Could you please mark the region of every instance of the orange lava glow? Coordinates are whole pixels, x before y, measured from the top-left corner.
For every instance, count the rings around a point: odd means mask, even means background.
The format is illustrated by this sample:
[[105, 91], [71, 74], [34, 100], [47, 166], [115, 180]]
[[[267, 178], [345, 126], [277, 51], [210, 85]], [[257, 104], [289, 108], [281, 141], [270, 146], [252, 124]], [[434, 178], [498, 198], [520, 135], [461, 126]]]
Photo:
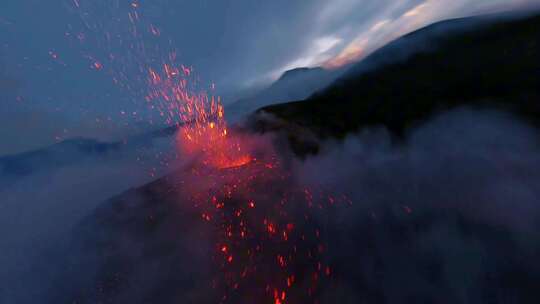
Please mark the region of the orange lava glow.
[[[332, 276], [331, 265], [325, 256], [328, 247], [325, 232], [316, 219], [316, 214], [324, 210], [332, 208], [335, 201], [341, 199], [326, 195], [324, 191], [318, 190], [312, 191], [298, 185], [293, 175], [279, 159], [271, 147], [264, 147], [267, 153], [251, 159], [241, 166], [225, 168], [208, 166], [196, 160], [195, 165], [181, 176], [183, 188], [182, 197], [186, 197], [201, 215], [202, 219], [212, 230], [212, 236], [215, 240], [215, 251], [212, 259], [217, 270], [212, 282], [213, 289], [223, 292], [220, 303], [316, 303], [321, 289]], [[248, 139], [241, 142], [252, 147]], [[233, 142], [237, 137], [225, 137]]]
[[249, 153], [245, 152], [241, 140], [227, 133], [226, 125], [224, 121], [219, 122], [219, 117], [217, 122], [212, 122], [201, 125], [197, 123], [183, 127], [177, 136], [178, 148], [185, 155], [197, 155], [201, 157], [200, 162], [204, 165], [220, 169], [239, 167], [247, 164], [251, 162], [252, 158]]
[[[113, 83], [134, 95], [137, 101], [144, 100], [149, 108], [156, 112], [167, 126], [177, 126], [176, 143], [180, 157], [192, 159], [192, 167], [181, 174], [183, 193], [179, 200], [195, 207], [203, 222], [212, 228], [215, 251], [211, 263], [217, 271], [216, 278], [207, 284], [222, 293], [220, 303], [317, 303], [318, 288], [334, 273], [325, 257], [328, 246], [320, 223], [316, 219], [320, 211], [333, 207], [339, 199], [320, 191], [301, 186], [270, 144], [261, 148], [255, 140], [228, 127], [221, 98], [212, 95], [213, 83], [210, 93], [194, 85], [197, 81], [193, 68], [179, 63], [175, 49], [160, 50], [160, 44], [145, 45], [146, 41], [159, 41], [163, 35], [161, 30], [152, 23], [145, 23], [140, 11], [141, 3], [133, 2], [129, 13], [109, 27], [104, 28], [105, 49], [115, 49], [128, 44], [127, 52], [110, 53], [106, 56], [86, 56], [92, 61], [91, 68], [112, 76]], [[89, 18], [81, 6], [90, 6], [91, 2], [82, 3], [78, 0], [72, 0], [84, 18]], [[90, 40], [87, 33], [80, 32], [73, 35], [83, 44]], [[109, 32], [127, 23], [126, 31]], [[56, 53], [51, 53], [52, 58], [57, 59]], [[151, 35], [151, 39], [143, 35]]]
[[[230, 131], [227, 126], [224, 110], [219, 97], [208, 97], [205, 92], [193, 94], [185, 79], [193, 72], [184, 66], [169, 62], [163, 64], [162, 69], [149, 69], [147, 78], [149, 90], [147, 101], [162, 103], [161, 109], [169, 116], [178, 116], [181, 123], [176, 139], [180, 155], [193, 157], [193, 169], [183, 185], [187, 185], [185, 196], [201, 211], [201, 219], [216, 230], [216, 266], [221, 270], [211, 285], [224, 292], [221, 303], [253, 302], [281, 304], [310, 298], [314, 301], [324, 277], [330, 277], [330, 266], [323, 261], [326, 245], [322, 240], [318, 224], [312, 218], [312, 213], [323, 208], [320, 198], [329, 203], [326, 196], [316, 197], [312, 190], [296, 186], [292, 175], [280, 162], [276, 152], [270, 147], [264, 147], [265, 154], [260, 158], [253, 157], [256, 146], [249, 138]], [[200, 185], [212, 185], [208, 189]], [[267, 301], [260, 301], [262, 297], [267, 297]]]
[[177, 136], [178, 146], [182, 154], [187, 155], [199, 154], [203, 157], [202, 161], [205, 165], [220, 168], [229, 168], [243, 166], [251, 161], [250, 155], [245, 152], [239, 139], [232, 137], [227, 128], [223, 106], [219, 97], [209, 96], [204, 92], [196, 94], [191, 93], [185, 77], [191, 76], [191, 69], [171, 62], [163, 64], [160, 70], [149, 68], [148, 73], [148, 84], [150, 91], [146, 98], [150, 102], [157, 101], [163, 104], [160, 109], [170, 117], [170, 121], [179, 121], [173, 117], [177, 116], [183, 125]]

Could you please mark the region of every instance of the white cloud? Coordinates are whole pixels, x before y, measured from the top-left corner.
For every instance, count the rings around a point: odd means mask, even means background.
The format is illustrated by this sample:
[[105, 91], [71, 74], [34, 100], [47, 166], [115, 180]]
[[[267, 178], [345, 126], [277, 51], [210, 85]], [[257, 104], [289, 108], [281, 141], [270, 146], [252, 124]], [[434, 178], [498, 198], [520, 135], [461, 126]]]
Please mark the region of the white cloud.
[[377, 31], [381, 29], [389, 23], [391, 22], [391, 21], [387, 19], [378, 22], [371, 27], [370, 31]]
[[343, 42], [342, 38], [335, 36], [325, 36], [314, 40], [311, 44], [309, 48], [307, 48], [303, 55], [268, 74], [270, 78], [275, 79], [279, 77], [284, 71], [299, 67], [309, 67], [318, 66], [327, 61], [336, 55], [337, 49]]
[[320, 3], [320, 12], [313, 25], [312, 31], [305, 34], [312, 37], [313, 42], [307, 45], [304, 51], [285, 64], [267, 74], [272, 78], [276, 78], [288, 69], [307, 66], [324, 66], [332, 68], [360, 60], [385, 44], [405, 34], [438, 21], [450, 18], [456, 18], [486, 12], [508, 10], [536, 2], [538, 0], [455, 0], [451, 1], [439, 0], [412, 1], [408, 0], [338, 0]]

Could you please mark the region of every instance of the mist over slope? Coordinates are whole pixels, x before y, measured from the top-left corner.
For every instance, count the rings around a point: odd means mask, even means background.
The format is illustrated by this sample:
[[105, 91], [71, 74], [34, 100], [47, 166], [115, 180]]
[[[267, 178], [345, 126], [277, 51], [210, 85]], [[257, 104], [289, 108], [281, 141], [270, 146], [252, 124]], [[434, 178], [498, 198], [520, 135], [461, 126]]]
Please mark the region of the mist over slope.
[[38, 150], [0, 158], [0, 245], [3, 249], [0, 255], [0, 264], [3, 270], [0, 274], [0, 303], [53, 303], [43, 297], [51, 282], [65, 265], [66, 253], [54, 251], [66, 244], [73, 236], [73, 229], [84, 218], [93, 212], [100, 202], [135, 186], [143, 185], [168, 172], [179, 162], [174, 147], [174, 137], [166, 137], [163, 131], [129, 139], [125, 142], [106, 143], [88, 139], [73, 139]]

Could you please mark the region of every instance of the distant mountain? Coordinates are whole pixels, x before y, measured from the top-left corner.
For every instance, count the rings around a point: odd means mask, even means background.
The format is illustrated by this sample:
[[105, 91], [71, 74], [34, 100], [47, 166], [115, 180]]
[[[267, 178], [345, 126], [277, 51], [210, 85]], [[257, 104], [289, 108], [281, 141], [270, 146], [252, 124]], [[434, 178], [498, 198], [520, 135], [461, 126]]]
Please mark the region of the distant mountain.
[[[299, 129], [306, 130], [322, 137], [342, 137], [365, 126], [384, 126], [398, 136], [436, 113], [460, 106], [487, 107], [510, 111], [539, 124], [540, 118], [540, 14], [522, 16], [492, 15], [451, 20], [437, 23], [407, 35], [387, 45], [351, 68], [344, 76], [337, 80], [327, 89], [305, 100], [264, 107], [257, 112], [272, 113], [283, 121], [278, 123], [265, 119], [260, 115], [254, 117], [254, 127], [261, 131], [277, 129], [289, 129], [294, 142]], [[301, 150], [306, 148], [301, 144], [295, 146]], [[308, 150], [315, 153], [316, 147], [312, 146]]]
[[104, 143], [93, 139], [81, 138], [76, 138], [63, 141], [45, 148], [19, 154], [0, 157], [0, 174], [14, 177], [17, 176], [24, 176], [45, 168], [58, 167], [65, 166], [80, 160], [81, 156], [97, 156], [105, 154], [120, 148], [120, 143]]
[[345, 69], [328, 70], [319, 67], [313, 68], [297, 68], [284, 72], [281, 77], [269, 86], [250, 97], [241, 99], [234, 103], [228, 106], [227, 111], [228, 115], [232, 120], [236, 120], [241, 117], [252, 112], [261, 107], [273, 104], [294, 100], [303, 99], [308, 97], [314, 93], [325, 88], [343, 73]]
[[107, 157], [116, 152], [127, 150], [131, 150], [152, 145], [152, 141], [158, 138], [167, 137], [173, 135], [176, 131], [178, 127], [174, 126], [131, 137], [121, 141], [111, 142], [102, 142], [94, 139], [84, 138], [74, 138], [65, 140], [47, 147], [32, 151], [0, 157], [0, 178], [17, 178], [26, 176], [38, 171], [49, 169], [56, 169], [74, 164], [89, 158], [99, 159]]

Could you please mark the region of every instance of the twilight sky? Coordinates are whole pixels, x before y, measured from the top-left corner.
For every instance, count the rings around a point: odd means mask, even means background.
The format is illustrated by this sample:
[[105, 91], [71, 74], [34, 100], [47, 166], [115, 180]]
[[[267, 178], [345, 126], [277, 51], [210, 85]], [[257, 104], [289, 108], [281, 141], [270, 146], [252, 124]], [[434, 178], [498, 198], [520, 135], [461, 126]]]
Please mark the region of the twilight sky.
[[[177, 49], [180, 62], [193, 67], [202, 83], [215, 82], [218, 92], [227, 97], [240, 90], [274, 79], [287, 69], [305, 66], [320, 66], [333, 67], [357, 60], [396, 37], [438, 20], [481, 13], [514, 9], [540, 2], [540, 0], [314, 0], [306, 1], [274, 0], [270, 1], [226, 0], [106, 0], [1, 0], [0, 8], [0, 118], [3, 122], [1, 132], [0, 155], [13, 153], [51, 143], [58, 137], [85, 136], [112, 138], [118, 135], [116, 127], [133, 120], [134, 117], [119, 119], [120, 112], [133, 113], [141, 110], [144, 104], [117, 88], [103, 72], [93, 68], [88, 55], [104, 53], [103, 45], [78, 45], [74, 36], [83, 31], [89, 36], [100, 33], [89, 31], [88, 22], [94, 22], [113, 33], [121, 33], [118, 24], [110, 21], [125, 17], [134, 4], [147, 21], [159, 27], [161, 35], [160, 42], [146, 41], [146, 45], [169, 45]], [[82, 11], [75, 10], [75, 3], [87, 9]], [[231, 96], [226, 103], [234, 100]]]

